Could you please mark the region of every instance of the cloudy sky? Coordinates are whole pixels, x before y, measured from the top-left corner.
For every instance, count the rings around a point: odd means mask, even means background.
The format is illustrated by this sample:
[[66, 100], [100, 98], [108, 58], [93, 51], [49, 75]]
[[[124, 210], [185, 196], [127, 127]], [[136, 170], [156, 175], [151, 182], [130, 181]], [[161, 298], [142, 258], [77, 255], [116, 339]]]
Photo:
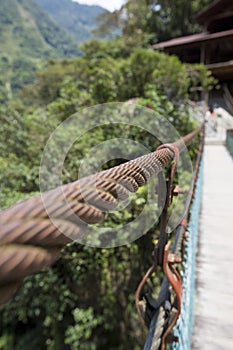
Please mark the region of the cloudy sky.
[[115, 9], [119, 9], [121, 6], [125, 1], [126, 0], [73, 0], [80, 3], [90, 5], [98, 5], [103, 7], [109, 10], [110, 11], [114, 11]]

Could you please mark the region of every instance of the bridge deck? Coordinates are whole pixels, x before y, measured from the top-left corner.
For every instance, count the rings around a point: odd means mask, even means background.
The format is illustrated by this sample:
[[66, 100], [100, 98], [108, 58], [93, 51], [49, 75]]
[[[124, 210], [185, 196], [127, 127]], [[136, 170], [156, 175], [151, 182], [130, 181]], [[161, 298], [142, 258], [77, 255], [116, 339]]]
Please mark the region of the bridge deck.
[[195, 323], [193, 341], [193, 349], [210, 350], [233, 350], [233, 161], [224, 145], [205, 145], [204, 162], [204, 180], [202, 210], [200, 220], [200, 237], [197, 268], [197, 286], [195, 306]]

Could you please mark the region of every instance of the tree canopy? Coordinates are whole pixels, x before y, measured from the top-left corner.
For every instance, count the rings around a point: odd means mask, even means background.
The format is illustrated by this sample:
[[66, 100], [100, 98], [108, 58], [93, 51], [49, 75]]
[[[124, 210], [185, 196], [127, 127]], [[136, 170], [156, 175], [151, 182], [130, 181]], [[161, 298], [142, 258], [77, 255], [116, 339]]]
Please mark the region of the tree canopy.
[[104, 13], [99, 16], [99, 28], [97, 31], [100, 35], [104, 35], [112, 28], [119, 27], [122, 31], [124, 40], [126, 45], [133, 48], [139, 46], [146, 46], [149, 44], [153, 44], [159, 41], [164, 41], [176, 37], [192, 34], [200, 31], [201, 29], [194, 18], [204, 7], [212, 2], [211, 0], [194, 0], [190, 1], [180, 0], [140, 0], [136, 1], [132, 0], [128, 0], [120, 9], [112, 13]]
[[[117, 38], [105, 43], [95, 39], [82, 45], [83, 57], [58, 60], [49, 60], [44, 68], [36, 72], [35, 81], [32, 85], [23, 87], [18, 96], [2, 100], [0, 108], [0, 164], [1, 168], [0, 195], [0, 207], [4, 208], [39, 191], [39, 169], [42, 152], [50, 135], [58, 125], [71, 115], [87, 107], [108, 102], [130, 102], [154, 111], [156, 116], [163, 116], [170, 121], [182, 136], [192, 130], [197, 123], [188, 100], [198, 101], [200, 89], [211, 89], [215, 82], [209, 71], [202, 65], [184, 65], [177, 58], [143, 47], [160, 35], [154, 26], [158, 24], [158, 13], [162, 13], [172, 1], [157, 2], [147, 1], [128, 1], [119, 12], [112, 15], [122, 20], [123, 38]], [[155, 224], [147, 234], [131, 244], [111, 249], [99, 249], [73, 243], [63, 249], [61, 259], [50, 269], [28, 278], [13, 300], [3, 307], [0, 312], [0, 349], [17, 350], [30, 350], [34, 348], [40, 350], [105, 350], [141, 349], [144, 343], [145, 332], [136, 313], [134, 305], [134, 294], [138, 284], [151, 262], [151, 253], [154, 241], [159, 233]], [[66, 183], [76, 180], [79, 167], [83, 157], [92, 146], [117, 137], [129, 138], [146, 146], [151, 152], [156, 146], [154, 138], [143, 130], [121, 124], [116, 128], [103, 126], [85, 133], [79, 142], [74, 143], [65, 160], [62, 179]], [[142, 209], [147, 199], [147, 186], [141, 188], [132, 199], [131, 212], [127, 208], [108, 217], [106, 224], [115, 227], [134, 218]], [[161, 278], [161, 273], [153, 275], [151, 287], [156, 295]], [[197, 141], [191, 145], [190, 154], [194, 160], [197, 150]], [[119, 163], [118, 159], [104, 166], [113, 166]], [[191, 5], [200, 4], [202, 1], [193, 1]], [[95, 156], [90, 157], [90, 163], [95, 162]], [[148, 127], [157, 122], [154, 118]], [[143, 113], [139, 118], [144, 122]], [[79, 125], [81, 130], [86, 125]]]

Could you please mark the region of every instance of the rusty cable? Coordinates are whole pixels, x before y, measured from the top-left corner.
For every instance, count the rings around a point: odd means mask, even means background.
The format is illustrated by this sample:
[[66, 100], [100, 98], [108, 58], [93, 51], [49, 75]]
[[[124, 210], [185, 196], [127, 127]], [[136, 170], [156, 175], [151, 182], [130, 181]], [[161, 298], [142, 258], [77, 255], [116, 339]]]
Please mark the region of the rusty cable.
[[[88, 224], [94, 224], [103, 221], [105, 217], [105, 211], [115, 209], [120, 201], [125, 200], [130, 192], [135, 192], [151, 178], [161, 172], [174, 158], [174, 153], [170, 147], [166, 147], [112, 168], [49, 191], [43, 194], [26, 200], [0, 212], [0, 304], [5, 303], [15, 292], [25, 276], [33, 274], [51, 265], [58, 258], [60, 249], [71, 241], [70, 237], [77, 239], [85, 235], [85, 230]], [[173, 144], [180, 151], [199, 133], [202, 127], [199, 128]], [[9, 294], [6, 293], [9, 284]], [[61, 233], [68, 232], [67, 236]], [[51, 214], [53, 221], [49, 220]]]
[[[181, 307], [182, 293], [182, 280], [175, 265], [182, 262], [182, 258], [180, 257], [182, 245], [185, 237], [189, 213], [194, 194], [194, 191], [198, 175], [204, 144], [204, 125], [199, 129], [189, 134], [181, 140], [175, 142], [172, 146], [168, 145], [170, 149], [174, 148], [174, 159], [177, 159], [177, 150], [181, 149], [183, 142], [188, 143], [198, 134], [201, 133], [201, 139], [197, 155], [189, 192], [185, 202], [182, 219], [176, 229], [175, 240], [171, 250], [171, 241], [167, 242], [166, 228], [167, 218], [167, 210], [171, 203], [171, 193], [172, 183], [174, 176], [175, 164], [171, 171], [166, 202], [163, 211], [163, 216], [160, 228], [160, 239], [154, 248], [152, 265], [143, 278], [137, 289], [135, 297], [136, 306], [140, 316], [148, 326], [149, 331], [144, 348], [146, 350], [158, 349], [165, 350], [167, 340], [173, 341], [177, 341], [171, 332], [179, 316]], [[162, 284], [157, 301], [153, 301], [152, 309], [154, 310], [149, 316], [149, 323], [148, 316], [145, 311], [149, 305], [140, 299], [144, 285], [156, 268], [156, 266], [161, 265], [161, 247], [164, 255], [162, 261], [165, 275]], [[171, 284], [176, 294], [174, 303], [175, 307], [171, 305], [169, 285]], [[161, 313], [162, 308], [167, 316], [160, 319], [157, 325], [158, 314]], [[170, 311], [165, 312], [167, 302], [170, 307]], [[161, 145], [159, 149], [163, 147], [167, 145]], [[152, 304], [150, 299], [149, 304]], [[141, 306], [143, 304], [143, 310]]]

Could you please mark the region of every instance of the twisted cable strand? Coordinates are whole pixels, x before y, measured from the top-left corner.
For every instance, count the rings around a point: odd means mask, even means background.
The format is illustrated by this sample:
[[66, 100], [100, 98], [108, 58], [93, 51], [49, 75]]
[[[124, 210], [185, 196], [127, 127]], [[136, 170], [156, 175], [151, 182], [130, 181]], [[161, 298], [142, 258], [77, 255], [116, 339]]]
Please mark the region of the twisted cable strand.
[[[37, 272], [51, 265], [58, 258], [60, 249], [72, 239], [79, 239], [85, 235], [88, 225], [101, 222], [105, 217], [105, 210], [111, 210], [116, 209], [119, 201], [126, 200], [130, 192], [135, 192], [151, 178], [164, 169], [174, 158], [173, 152], [168, 148], [164, 148], [112, 168], [57, 188], [22, 202], [0, 212], [0, 304], [6, 302], [14, 293], [20, 285], [24, 277]], [[180, 150], [200, 132], [200, 127], [192, 133], [175, 143]], [[7, 295], [7, 285], [9, 285], [9, 294]], [[67, 236], [62, 233], [66, 232]]]

